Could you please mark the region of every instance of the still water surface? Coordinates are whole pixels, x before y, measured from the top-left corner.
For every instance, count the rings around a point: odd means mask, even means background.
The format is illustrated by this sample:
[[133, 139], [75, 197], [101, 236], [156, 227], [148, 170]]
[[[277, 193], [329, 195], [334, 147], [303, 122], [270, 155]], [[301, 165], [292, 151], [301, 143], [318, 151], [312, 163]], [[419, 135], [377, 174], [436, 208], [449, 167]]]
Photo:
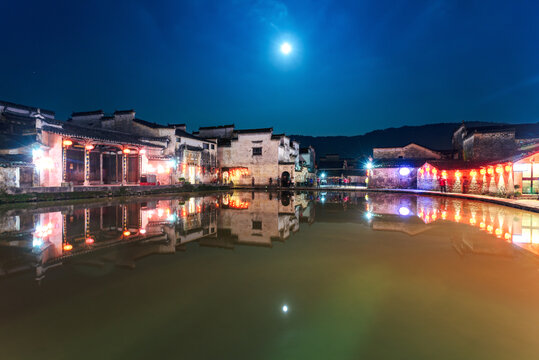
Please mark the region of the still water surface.
[[34, 209], [0, 211], [0, 342], [2, 359], [323, 359], [539, 359], [539, 214], [478, 202], [449, 198], [375, 193], [236, 193], [187, 198], [170, 197]]

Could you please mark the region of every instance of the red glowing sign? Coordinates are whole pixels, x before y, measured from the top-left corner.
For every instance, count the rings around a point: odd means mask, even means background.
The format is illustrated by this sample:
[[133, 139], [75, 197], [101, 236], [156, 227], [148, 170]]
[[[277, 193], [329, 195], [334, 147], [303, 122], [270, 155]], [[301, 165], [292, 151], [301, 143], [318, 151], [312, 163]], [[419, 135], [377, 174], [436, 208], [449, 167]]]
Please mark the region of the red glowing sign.
[[231, 208], [238, 209], [248, 209], [250, 204], [250, 203], [246, 201], [237, 200], [231, 199], [228, 206]]

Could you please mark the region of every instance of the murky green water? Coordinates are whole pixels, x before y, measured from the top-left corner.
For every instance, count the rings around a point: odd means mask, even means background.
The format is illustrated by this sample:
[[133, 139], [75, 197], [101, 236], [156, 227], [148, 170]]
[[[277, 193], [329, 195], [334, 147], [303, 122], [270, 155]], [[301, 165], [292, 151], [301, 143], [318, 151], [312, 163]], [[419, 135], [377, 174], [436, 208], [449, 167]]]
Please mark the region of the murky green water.
[[375, 193], [268, 194], [259, 192], [188, 198], [165, 198], [125, 203], [105, 203], [86, 208], [79, 205], [0, 213], [0, 334], [2, 359], [416, 359], [539, 359], [539, 228], [539, 215], [490, 204], [456, 199]]

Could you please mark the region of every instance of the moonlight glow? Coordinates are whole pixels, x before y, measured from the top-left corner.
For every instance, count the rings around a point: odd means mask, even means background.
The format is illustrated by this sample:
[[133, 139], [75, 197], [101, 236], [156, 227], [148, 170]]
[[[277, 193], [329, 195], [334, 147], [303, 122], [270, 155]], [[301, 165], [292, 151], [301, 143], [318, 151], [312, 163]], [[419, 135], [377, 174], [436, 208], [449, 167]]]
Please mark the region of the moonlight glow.
[[286, 42], [285, 42], [281, 45], [280, 49], [283, 54], [286, 55], [290, 54], [292, 50], [292, 47], [290, 43]]

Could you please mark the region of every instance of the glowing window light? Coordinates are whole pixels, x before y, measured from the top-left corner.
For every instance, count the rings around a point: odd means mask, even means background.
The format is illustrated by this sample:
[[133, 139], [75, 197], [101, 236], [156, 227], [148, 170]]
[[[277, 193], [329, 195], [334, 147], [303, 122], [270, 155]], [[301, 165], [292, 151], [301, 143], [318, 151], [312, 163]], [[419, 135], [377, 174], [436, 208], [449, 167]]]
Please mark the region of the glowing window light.
[[131, 234], [131, 232], [126, 230], [126, 231], [123, 232], [123, 235], [126, 236], [130, 236]]
[[85, 243], [89, 245], [93, 244], [95, 241], [93, 238], [89, 237], [87, 239], [86, 237]]
[[85, 149], [88, 150], [92, 150], [94, 149], [94, 145], [90, 144], [89, 144], [85, 146]]
[[410, 215], [410, 211], [406, 206], [405, 208], [404, 206], [399, 208], [399, 214], [403, 216], [407, 216]]
[[399, 174], [402, 176], [406, 176], [410, 174], [410, 169], [406, 167], [403, 167], [399, 169]]
[[63, 246], [63, 250], [66, 251], [70, 251], [74, 248], [73, 247], [71, 244], [67, 243]]
[[123, 152], [124, 154], [128, 154], [132, 151], [130, 149], [126, 148], [127, 149], [123, 149]]
[[501, 165], [496, 167], [496, 172], [497, 174], [501, 174], [503, 171], [503, 169]]
[[70, 146], [74, 143], [70, 140], [64, 140], [63, 143], [64, 146]]
[[492, 175], [494, 171], [492, 167], [489, 167], [487, 171], [488, 174], [491, 175]]
[[506, 173], [507, 172], [511, 172], [512, 168], [511, 169], [511, 165], [506, 165], [505, 168]]
[[480, 173], [481, 175], [485, 175], [486, 173], [486, 169], [482, 168], [484, 169], [480, 169]]

